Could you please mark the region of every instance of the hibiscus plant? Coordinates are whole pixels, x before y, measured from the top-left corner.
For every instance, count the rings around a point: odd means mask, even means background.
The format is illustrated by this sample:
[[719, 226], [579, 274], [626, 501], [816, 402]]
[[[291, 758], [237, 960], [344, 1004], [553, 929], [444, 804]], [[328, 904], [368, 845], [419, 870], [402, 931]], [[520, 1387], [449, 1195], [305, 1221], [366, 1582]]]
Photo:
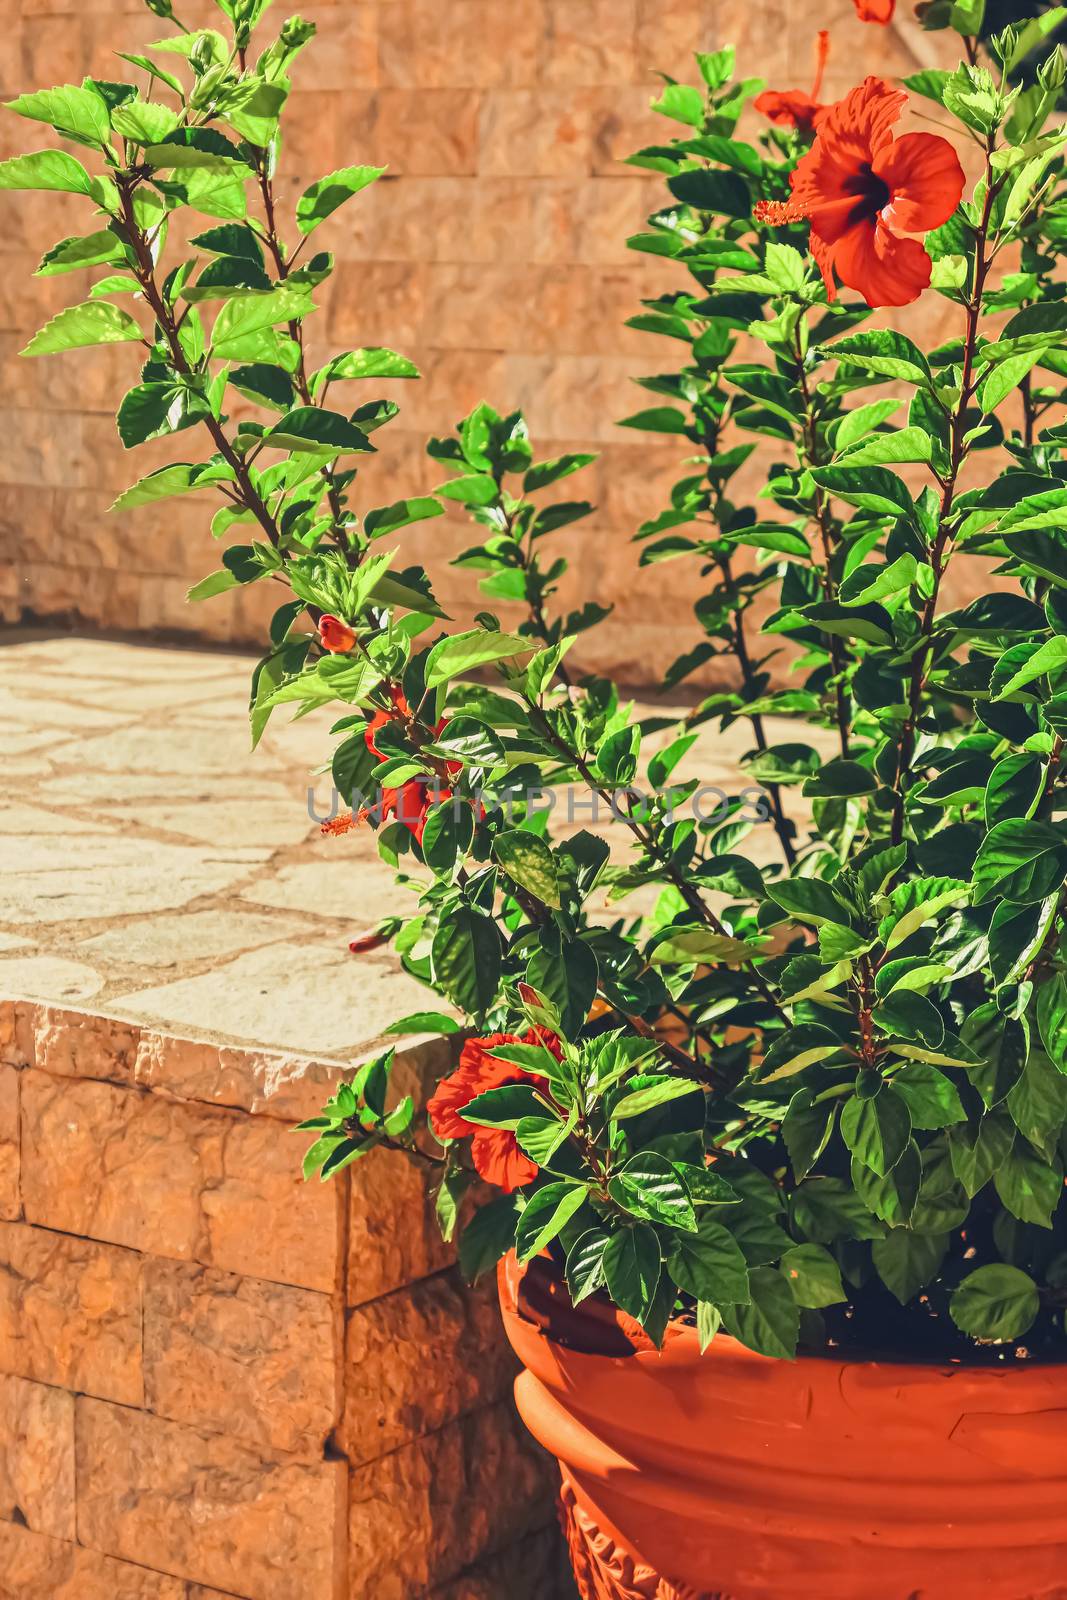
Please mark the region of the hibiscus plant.
[[[305, 1173], [329, 1178], [379, 1147], [404, 1150], [430, 1172], [442, 1225], [472, 1277], [514, 1248], [522, 1261], [548, 1251], [575, 1302], [603, 1293], [658, 1342], [676, 1315], [774, 1356], [833, 1347], [995, 1359], [1062, 1352], [1067, 1303], [1065, 898], [1064, 737], [1067, 732], [1066, 298], [1056, 258], [1067, 229], [1062, 55], [1048, 46], [1065, 6], [990, 33], [981, 0], [932, 0], [921, 25], [959, 40], [961, 65], [893, 83], [870, 77], [839, 101], [737, 77], [731, 50], [698, 56], [699, 84], [665, 81], [654, 102], [666, 134], [631, 160], [664, 177], [664, 202], [630, 246], [662, 258], [664, 291], [631, 320], [673, 356], [625, 427], [678, 438], [681, 476], [666, 508], [638, 532], [640, 567], [688, 560], [699, 597], [687, 647], [668, 670], [660, 714], [642, 714], [582, 666], [584, 634], [606, 615], [596, 600], [565, 613], [557, 600], [591, 457], [537, 459], [522, 415], [480, 406], [428, 450], [443, 480], [433, 495], [357, 509], [353, 463], [397, 406], [339, 398], [353, 379], [417, 376], [405, 357], [380, 348], [341, 352], [311, 371], [302, 332], [333, 259], [306, 241], [380, 169], [352, 166], [310, 185], [283, 222], [275, 179], [291, 68], [314, 30], [296, 17], [259, 44], [269, 0], [218, 0], [223, 30], [185, 31], [167, 0], [147, 0], [172, 31], [130, 63], [136, 83], [95, 81], [21, 96], [12, 107], [78, 145], [0, 163], [0, 187], [66, 190], [86, 197], [93, 229], [50, 250], [40, 271], [103, 268], [84, 302], [60, 313], [26, 347], [31, 356], [118, 341], [140, 346], [141, 375], [118, 409], [128, 447], [202, 425], [214, 453], [148, 473], [116, 503], [126, 509], [194, 491], [214, 499], [223, 564], [191, 597], [269, 580], [284, 589], [250, 693], [254, 741], [277, 706], [333, 711], [332, 778], [345, 805], [326, 833], [368, 828], [417, 906], [396, 905], [353, 949], [387, 941], [445, 1004], [396, 1021], [389, 1034], [454, 1034], [458, 1059], [421, 1108], [392, 1091], [392, 1050], [365, 1061], [312, 1123]], [[469, 629], [450, 629], [425, 571], [400, 555], [407, 526], [441, 514], [447, 501], [467, 508], [478, 531], [457, 565], [477, 574], [485, 606]], [[735, 792], [710, 809], [692, 753], [702, 727], [740, 724], [751, 734]], [[910, 305], [939, 310], [945, 341], [929, 350], [905, 331]], [[856, 0], [857, 25], [891, 20], [894, 0]], [[575, 795], [606, 824], [572, 827]]]

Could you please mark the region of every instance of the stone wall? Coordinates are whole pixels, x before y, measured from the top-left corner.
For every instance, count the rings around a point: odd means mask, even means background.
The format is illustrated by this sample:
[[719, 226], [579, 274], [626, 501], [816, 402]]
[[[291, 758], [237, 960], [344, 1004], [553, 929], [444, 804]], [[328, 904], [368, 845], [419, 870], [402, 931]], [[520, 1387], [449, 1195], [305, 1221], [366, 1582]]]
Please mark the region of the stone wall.
[[[645, 683], [697, 637], [691, 614], [693, 572], [688, 562], [656, 566], [634, 590], [636, 526], [662, 509], [684, 453], [674, 442], [617, 430], [615, 422], [643, 404], [631, 377], [663, 369], [671, 350], [623, 325], [643, 297], [675, 286], [668, 264], [626, 251], [625, 242], [663, 195], [659, 180], [619, 161], [666, 126], [647, 110], [658, 70], [692, 78], [692, 51], [735, 42], [743, 68], [781, 87], [810, 83], [814, 31], [830, 26], [836, 40], [827, 91], [840, 94], [866, 71], [903, 72], [933, 61], [938, 37], [921, 33], [904, 4], [895, 30], [858, 25], [851, 0], [436, 0], [316, 0], [299, 8], [319, 26], [320, 38], [297, 66], [284, 162], [286, 203], [311, 179], [351, 161], [388, 162], [389, 177], [348, 206], [318, 235], [340, 261], [310, 325], [313, 353], [385, 343], [411, 353], [425, 373], [421, 384], [394, 385], [403, 414], [385, 433], [358, 500], [365, 508], [433, 487], [441, 477], [424, 457], [425, 438], [447, 429], [479, 399], [527, 409], [536, 442], [546, 456], [574, 448], [599, 450], [599, 464], [574, 483], [599, 509], [559, 541], [575, 566], [568, 597], [598, 595], [616, 603], [615, 615], [584, 644], [585, 661]], [[0, 615], [68, 618], [123, 631], [196, 631], [213, 638], [257, 642], [273, 600], [266, 585], [189, 610], [184, 591], [214, 565], [204, 500], [194, 497], [114, 519], [104, 513], [116, 493], [169, 456], [187, 459], [190, 436], [124, 454], [112, 414], [135, 369], [123, 348], [19, 363], [15, 354], [51, 313], [84, 294], [85, 274], [33, 280], [42, 252], [67, 233], [86, 231], [85, 212], [73, 196], [0, 196], [0, 434]], [[0, 0], [2, 98], [32, 87], [119, 73], [115, 49], [137, 50], [166, 30], [139, 0]], [[473, 574], [449, 574], [446, 563], [467, 538], [458, 513], [402, 534], [405, 555], [426, 561], [456, 618], [472, 610]], [[45, 136], [20, 118], [0, 114], [0, 157], [39, 146]], [[218, 16], [209, 0], [184, 0], [178, 11], [190, 26]]]
[[[330, 1184], [302, 1184], [292, 1123], [317, 1111], [341, 1067], [187, 1041], [87, 1013], [3, 1000], [0, 1004], [0, 1600], [499, 1600], [557, 1600], [566, 1594], [552, 1509], [554, 1468], [527, 1438], [509, 1401], [513, 1369], [491, 1290], [465, 1291], [436, 1232], [423, 1178], [404, 1157], [377, 1152]], [[417, 1091], [445, 1045], [414, 1046], [396, 1070]]]

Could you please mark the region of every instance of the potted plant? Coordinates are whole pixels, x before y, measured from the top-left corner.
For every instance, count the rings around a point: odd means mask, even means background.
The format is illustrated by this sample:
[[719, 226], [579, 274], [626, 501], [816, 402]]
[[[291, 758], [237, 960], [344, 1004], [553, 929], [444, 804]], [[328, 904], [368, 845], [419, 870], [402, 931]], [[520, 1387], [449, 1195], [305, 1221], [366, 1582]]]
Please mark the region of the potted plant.
[[[667, 81], [656, 102], [674, 133], [632, 160], [663, 175], [670, 195], [632, 247], [662, 257], [668, 291], [633, 320], [680, 354], [627, 427], [677, 436], [686, 468], [663, 514], [640, 530], [642, 566], [688, 558], [701, 582], [693, 643], [667, 673], [671, 693], [702, 667], [716, 678], [684, 715], [637, 716], [610, 682], [581, 671], [582, 634], [606, 614], [598, 601], [558, 615], [559, 538], [592, 508], [570, 488], [589, 456], [536, 461], [523, 419], [481, 406], [429, 450], [444, 479], [435, 495], [356, 514], [349, 464], [395, 409], [386, 401], [333, 410], [328, 393], [352, 377], [413, 375], [392, 351], [348, 352], [309, 372], [301, 329], [331, 258], [287, 249], [274, 199], [277, 122], [305, 24], [252, 51], [262, 3], [220, 0], [231, 34], [177, 32], [135, 65], [165, 97], [99, 81], [20, 99], [14, 107], [96, 152], [100, 176], [60, 151], [0, 164], [0, 186], [68, 188], [92, 200], [98, 228], [49, 252], [44, 270], [106, 265], [108, 277], [31, 341], [30, 354], [119, 339], [146, 346], [143, 375], [118, 412], [126, 443], [204, 423], [215, 455], [145, 477], [120, 506], [198, 490], [223, 498], [214, 531], [248, 536], [193, 596], [260, 580], [287, 586], [251, 695], [253, 737], [278, 705], [340, 708], [331, 768], [346, 808], [325, 831], [377, 827], [380, 852], [419, 895], [415, 916], [393, 915], [354, 944], [392, 940], [404, 964], [450, 1004], [397, 1021], [391, 1032], [454, 1032], [459, 1060], [422, 1109], [390, 1092], [391, 1051], [364, 1062], [313, 1123], [305, 1172], [327, 1178], [384, 1144], [435, 1165], [440, 1219], [470, 1276], [498, 1268], [505, 1325], [525, 1368], [516, 1389], [523, 1417], [563, 1466], [565, 1522], [584, 1599], [737, 1600], [1049, 1600], [1066, 1591], [1065, 1461], [1067, 1012], [1063, 750], [1067, 724], [1067, 432], [1059, 405], [1067, 363], [1067, 305], [1056, 256], [1066, 228], [1061, 54], [1046, 47], [1065, 7], [988, 34], [980, 0], [922, 6], [924, 27], [960, 36], [963, 64], [893, 84], [871, 77], [839, 101], [735, 78], [731, 51], [699, 56], [700, 87]], [[479, 539], [462, 557], [491, 605], [468, 630], [446, 632], [427, 576], [381, 546], [448, 499], [471, 508]], [[742, 721], [752, 736], [736, 792], [711, 805], [689, 758], [701, 726]], [[296, 206], [302, 239], [378, 173], [352, 167], [312, 185]], [[930, 349], [877, 313], [938, 298], [950, 331]], [[172, 272], [158, 262], [174, 212], [187, 206], [213, 219]], [[599, 806], [603, 827], [569, 827], [573, 794]], [[900, 131], [907, 105], [934, 110], [939, 131]], [[893, 0], [855, 0], [862, 21], [888, 22]], [[230, 421], [237, 394], [267, 419]], [[626, 896], [653, 890], [653, 910], [627, 913]]]

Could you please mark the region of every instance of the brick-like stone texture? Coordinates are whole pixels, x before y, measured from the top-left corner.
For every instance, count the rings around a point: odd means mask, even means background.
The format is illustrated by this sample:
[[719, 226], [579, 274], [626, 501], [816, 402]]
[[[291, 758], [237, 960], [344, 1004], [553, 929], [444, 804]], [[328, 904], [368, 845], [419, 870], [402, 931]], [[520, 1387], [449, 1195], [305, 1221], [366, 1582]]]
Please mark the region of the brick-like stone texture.
[[[355, 1463], [370, 1461], [469, 1412], [481, 1402], [508, 1394], [518, 1366], [500, 1333], [499, 1311], [493, 1282], [472, 1291], [452, 1271], [425, 1280], [350, 1311], [348, 1320], [345, 1378], [346, 1411], [342, 1439], [347, 1456]], [[427, 1382], [434, 1371], [452, 1374], [449, 1383]]]
[[[515, 1369], [490, 1285], [467, 1291], [435, 1231], [431, 1168], [379, 1150], [329, 1184], [302, 1184], [292, 1121], [334, 1088], [343, 1065], [179, 1040], [118, 1020], [25, 1002], [0, 1004], [0, 1088], [16, 1086], [25, 1215], [0, 1222], [0, 1600], [500, 1600], [569, 1600], [552, 1514], [557, 1471], [522, 1429], [508, 1395]], [[412, 1041], [395, 1065], [396, 1090], [421, 1095], [450, 1060], [448, 1043]]]
[[350, 1512], [350, 1570], [362, 1574], [368, 1600], [405, 1600], [456, 1578], [461, 1572], [546, 1524], [558, 1482], [556, 1468], [531, 1441], [509, 1402], [471, 1414], [353, 1473]]
[[18, 1223], [0, 1223], [0, 1371], [130, 1405], [142, 1404], [142, 1259], [133, 1252]]
[[150, 1260], [145, 1263], [144, 1331], [147, 1408], [160, 1416], [233, 1436], [255, 1446], [320, 1460], [336, 1417], [337, 1400], [334, 1355], [334, 1310], [328, 1295], [179, 1262]]
[[272, 1119], [245, 1117], [91, 1080], [59, 1078], [34, 1070], [23, 1073], [24, 1204], [27, 1218], [34, 1223], [171, 1258], [186, 1259], [330, 1292], [337, 1268], [339, 1189], [302, 1183], [293, 1146]]
[[[826, 95], [841, 94], [868, 71], [897, 74], [935, 63], [945, 36], [922, 35], [905, 4], [893, 30], [861, 26], [844, 0], [624, 0], [351, 0], [305, 7], [320, 36], [296, 64], [288, 113], [281, 209], [292, 238], [291, 203], [309, 181], [352, 161], [388, 162], [390, 175], [325, 224], [315, 238], [337, 255], [337, 274], [315, 294], [320, 310], [308, 325], [311, 360], [356, 343], [403, 347], [424, 371], [423, 383], [387, 385], [404, 410], [378, 441], [381, 454], [361, 467], [358, 503], [367, 507], [433, 488], [442, 475], [424, 456], [424, 443], [483, 397], [504, 410], [523, 405], [542, 454], [598, 447], [602, 464], [574, 484], [598, 509], [564, 539], [575, 570], [566, 594], [615, 602], [613, 617], [581, 643], [588, 664], [646, 682], [700, 634], [689, 622], [693, 569], [684, 561], [662, 564], [636, 581], [635, 528], [662, 510], [685, 454], [674, 442], [622, 432], [615, 423], [641, 404], [630, 379], [670, 366], [672, 347], [624, 327], [644, 297], [683, 286], [670, 264], [629, 253], [624, 242], [667, 197], [661, 180], [619, 159], [668, 131], [648, 107], [663, 72], [695, 82], [694, 52], [736, 43], [740, 70], [783, 88], [810, 85], [815, 30], [830, 25], [836, 40]], [[137, 476], [194, 448], [191, 436], [123, 452], [111, 413], [135, 377], [135, 358], [119, 347], [21, 363], [15, 353], [49, 316], [84, 293], [84, 274], [32, 279], [39, 256], [59, 238], [90, 226], [85, 205], [69, 195], [17, 195], [0, 200], [6, 259], [0, 282], [0, 356], [5, 376], [0, 506], [0, 615], [71, 616], [112, 628], [196, 632], [219, 640], [259, 642], [275, 601], [262, 584], [190, 609], [184, 590], [212, 566], [205, 497], [109, 518], [105, 508]], [[132, 0], [25, 0], [8, 20], [1, 57], [9, 93], [116, 71], [113, 48], [139, 49], [166, 29]], [[404, 559], [428, 562], [447, 610], [460, 621], [478, 606], [476, 589], [444, 565], [465, 536], [456, 513], [404, 533]], [[36, 147], [27, 125], [7, 117], [0, 132], [0, 156]], [[217, 19], [210, 0], [186, 0], [180, 14], [191, 27]], [[905, 312], [910, 332], [943, 313], [941, 301]]]
[[334, 1545], [337, 1514], [346, 1472], [342, 1462], [284, 1463], [228, 1438], [171, 1423], [147, 1414], [88, 1399], [77, 1400], [77, 1529], [80, 1542], [99, 1552], [260, 1600], [335, 1600], [338, 1555]]
[[20, 1212], [20, 1140], [19, 1117], [19, 1074], [15, 1067], [0, 1065], [0, 1218], [16, 1218]]
[[74, 1397], [66, 1391], [10, 1376], [0, 1376], [0, 1518], [27, 1526], [30, 1530], [58, 1538], [74, 1538]]
[[[181, 1580], [151, 1571], [143, 1566], [111, 1559], [67, 1541], [49, 1538], [13, 1524], [0, 1522], [0, 1600], [187, 1600], [187, 1587]], [[204, 1600], [209, 1600], [208, 1591], [199, 1591]]]

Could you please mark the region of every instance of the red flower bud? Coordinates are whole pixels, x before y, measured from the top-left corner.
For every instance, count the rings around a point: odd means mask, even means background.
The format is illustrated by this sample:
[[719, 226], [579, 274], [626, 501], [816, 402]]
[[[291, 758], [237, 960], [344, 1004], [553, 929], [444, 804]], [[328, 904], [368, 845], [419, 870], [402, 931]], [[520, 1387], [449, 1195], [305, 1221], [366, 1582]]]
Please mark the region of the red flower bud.
[[324, 614], [319, 621], [319, 634], [322, 645], [330, 653], [348, 653], [354, 649], [356, 642], [356, 635], [352, 628], [341, 619], [331, 614]]

